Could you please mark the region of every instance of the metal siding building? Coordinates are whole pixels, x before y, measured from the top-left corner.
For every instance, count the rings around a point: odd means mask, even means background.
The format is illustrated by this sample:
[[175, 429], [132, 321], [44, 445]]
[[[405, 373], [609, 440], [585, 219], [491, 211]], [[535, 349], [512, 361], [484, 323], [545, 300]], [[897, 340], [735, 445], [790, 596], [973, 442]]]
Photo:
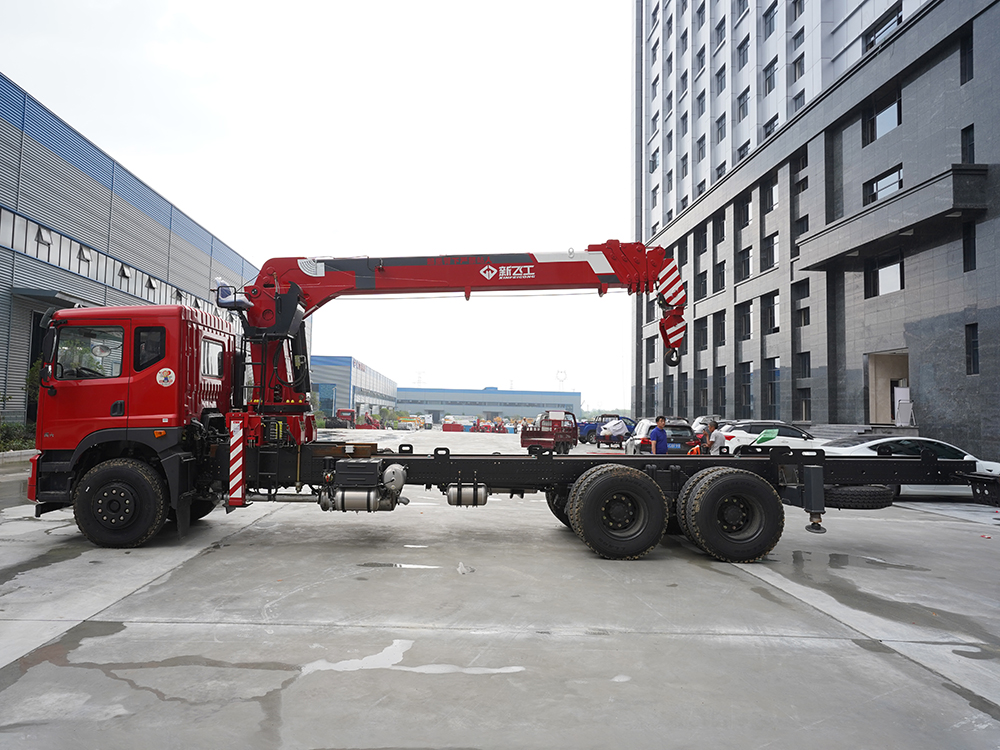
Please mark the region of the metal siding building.
[[996, 124], [1000, 118], [993, 77], [1000, 69], [1000, 8], [994, 1], [876, 0], [706, 3], [635, 0], [634, 182], [636, 235], [677, 257], [689, 290], [688, 335], [679, 367], [666, 366], [657, 339], [655, 304], [637, 298], [633, 314], [633, 413], [720, 414], [730, 417], [776, 418], [796, 422], [862, 425], [895, 423], [897, 405], [909, 403], [919, 432], [946, 440], [994, 460], [1000, 453], [1000, 266], [997, 262], [999, 189], [991, 166], [1000, 162]]
[[519, 417], [532, 417], [546, 409], [561, 409], [570, 411], [579, 416], [581, 412], [581, 393], [573, 391], [521, 391], [499, 390], [493, 386], [480, 390], [420, 388], [398, 388], [397, 393], [397, 408], [413, 414], [433, 414], [435, 424], [440, 422], [445, 415], [480, 416], [489, 419], [499, 416], [508, 418]]
[[256, 277], [256, 268], [128, 171], [6, 77], [0, 74], [0, 339], [6, 344], [0, 358], [0, 394], [10, 399], [0, 407], [4, 420], [23, 420], [28, 410], [24, 383], [29, 368], [40, 352], [39, 318], [50, 307], [150, 304], [185, 304], [214, 309], [210, 291], [215, 275], [235, 284]]
[[359, 419], [367, 412], [376, 415], [382, 407], [393, 409], [397, 408], [397, 383], [353, 357], [333, 356], [312, 356], [310, 362], [310, 377], [313, 391], [317, 392], [319, 397], [318, 408], [329, 416], [333, 416], [337, 409], [354, 409]]

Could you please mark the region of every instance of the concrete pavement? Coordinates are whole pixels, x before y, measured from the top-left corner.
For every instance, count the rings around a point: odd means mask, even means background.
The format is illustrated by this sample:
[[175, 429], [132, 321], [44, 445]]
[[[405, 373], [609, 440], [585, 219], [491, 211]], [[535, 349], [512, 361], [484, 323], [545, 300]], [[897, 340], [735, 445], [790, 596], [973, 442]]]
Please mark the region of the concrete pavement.
[[[180, 541], [169, 524], [149, 546], [129, 551], [96, 549], [83, 539], [67, 511], [35, 518], [24, 503], [0, 511], [0, 748], [225, 746], [255, 748], [522, 747], [627, 748], [1000, 748], [1000, 515], [984, 505], [912, 503], [876, 512], [833, 511], [826, 517], [827, 535], [808, 534], [804, 512], [788, 507], [784, 537], [765, 561], [748, 565], [720, 564], [679, 538], [669, 537], [649, 557], [637, 562], [601, 561], [551, 515], [541, 495], [490, 500], [485, 508], [451, 508], [439, 493], [407, 490], [410, 505], [385, 514], [324, 513], [312, 505], [260, 503], [233, 513], [214, 512]], [[418, 450], [445, 444], [455, 452], [517, 451], [516, 436], [357, 433], [355, 440], [412, 441]]]

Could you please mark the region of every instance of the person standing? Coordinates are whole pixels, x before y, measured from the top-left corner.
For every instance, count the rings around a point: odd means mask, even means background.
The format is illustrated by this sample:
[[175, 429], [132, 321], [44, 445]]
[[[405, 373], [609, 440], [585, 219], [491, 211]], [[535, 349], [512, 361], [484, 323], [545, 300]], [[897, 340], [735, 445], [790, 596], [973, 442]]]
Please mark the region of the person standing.
[[665, 416], [657, 416], [655, 420], [656, 426], [649, 432], [649, 438], [653, 444], [653, 454], [666, 454], [668, 439], [665, 430]]
[[718, 424], [714, 419], [708, 423], [707, 432], [707, 443], [710, 455], [720, 455], [722, 447], [726, 445], [726, 441], [725, 436], [719, 428]]

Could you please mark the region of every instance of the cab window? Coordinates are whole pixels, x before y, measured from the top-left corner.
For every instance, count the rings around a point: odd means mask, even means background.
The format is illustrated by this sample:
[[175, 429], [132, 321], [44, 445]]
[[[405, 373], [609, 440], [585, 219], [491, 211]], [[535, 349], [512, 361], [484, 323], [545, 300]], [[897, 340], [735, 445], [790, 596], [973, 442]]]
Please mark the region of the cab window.
[[116, 326], [66, 326], [59, 329], [58, 345], [54, 365], [54, 376], [60, 380], [72, 380], [110, 378], [121, 376], [124, 338], [124, 329]]
[[141, 327], [136, 329], [134, 337], [134, 360], [133, 365], [134, 371], [139, 372], [162, 360], [165, 356], [166, 351], [165, 338], [165, 327]]
[[215, 378], [222, 378], [223, 361], [223, 343], [208, 339], [204, 339], [202, 343], [202, 350], [201, 371], [203, 375]]

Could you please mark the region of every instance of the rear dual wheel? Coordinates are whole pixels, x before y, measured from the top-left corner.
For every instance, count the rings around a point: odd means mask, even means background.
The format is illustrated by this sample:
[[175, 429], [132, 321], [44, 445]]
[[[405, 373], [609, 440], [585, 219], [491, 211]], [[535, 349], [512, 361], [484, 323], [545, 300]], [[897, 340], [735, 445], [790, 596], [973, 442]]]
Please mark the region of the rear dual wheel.
[[658, 484], [646, 474], [635, 468], [613, 464], [595, 466], [585, 472], [574, 482], [566, 504], [566, 511], [571, 527], [588, 546], [602, 557], [609, 559], [637, 559], [647, 554], [658, 545], [664, 535], [669, 513], [667, 500]]

